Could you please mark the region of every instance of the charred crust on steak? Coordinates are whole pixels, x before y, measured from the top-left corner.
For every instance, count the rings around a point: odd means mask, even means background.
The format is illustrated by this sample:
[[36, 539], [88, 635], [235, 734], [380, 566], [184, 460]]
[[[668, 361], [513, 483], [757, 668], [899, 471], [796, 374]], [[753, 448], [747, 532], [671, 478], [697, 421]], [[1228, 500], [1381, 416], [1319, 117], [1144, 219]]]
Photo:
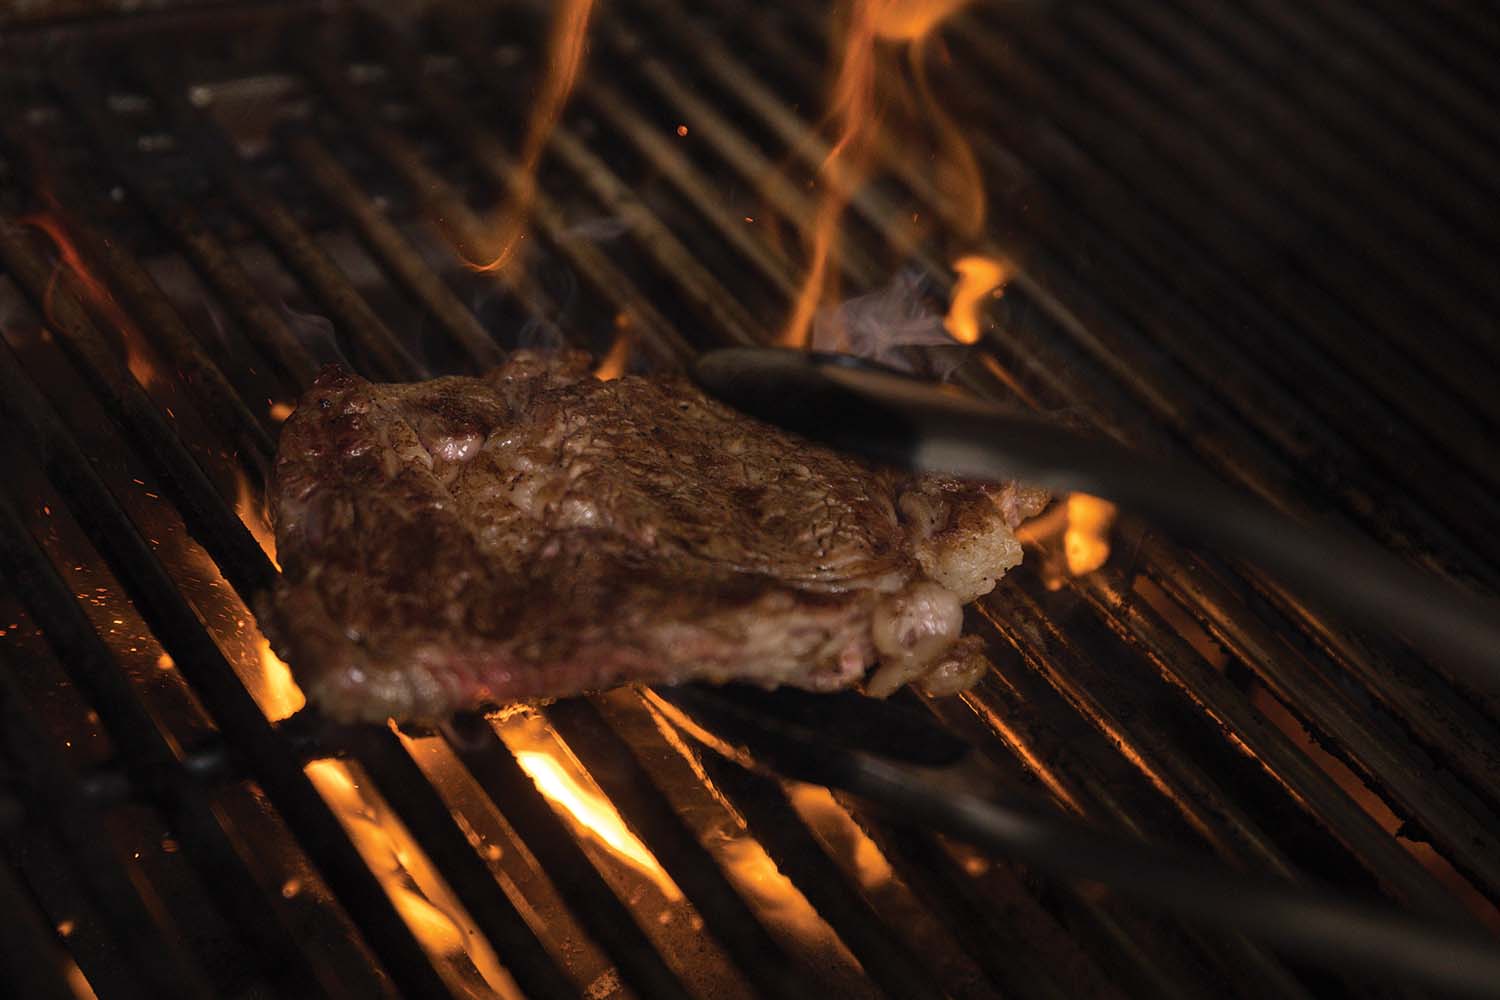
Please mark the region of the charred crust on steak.
[[272, 512], [284, 575], [262, 619], [312, 701], [339, 720], [436, 719], [461, 708], [566, 695], [628, 683], [731, 680], [829, 690], [857, 685], [879, 660], [866, 688], [879, 695], [932, 672], [934, 689], [954, 689], [982, 673], [981, 648], [959, 638], [962, 608], [1021, 558], [1012, 529], [1047, 503], [1043, 492], [896, 474], [817, 447], [729, 410], [680, 378], [627, 376], [607, 383], [593, 380], [587, 354], [519, 352], [483, 377], [447, 377], [405, 385], [375, 385], [336, 366], [324, 370], [285, 426], [277, 456]]

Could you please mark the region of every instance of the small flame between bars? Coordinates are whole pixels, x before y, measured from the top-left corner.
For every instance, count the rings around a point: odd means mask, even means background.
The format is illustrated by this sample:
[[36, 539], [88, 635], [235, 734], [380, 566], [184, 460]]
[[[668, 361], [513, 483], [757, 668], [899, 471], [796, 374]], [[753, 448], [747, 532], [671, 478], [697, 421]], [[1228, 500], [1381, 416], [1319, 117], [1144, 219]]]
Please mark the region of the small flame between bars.
[[24, 217], [19, 221], [44, 233], [54, 245], [58, 254], [58, 261], [44, 295], [43, 309], [46, 321], [56, 324], [53, 299], [59, 279], [66, 273], [74, 279], [78, 288], [97, 312], [105, 317], [123, 340], [128, 369], [143, 388], [150, 388], [159, 374], [145, 351], [143, 334], [119, 304], [111, 290], [89, 267], [59, 216], [50, 213], [39, 212]]

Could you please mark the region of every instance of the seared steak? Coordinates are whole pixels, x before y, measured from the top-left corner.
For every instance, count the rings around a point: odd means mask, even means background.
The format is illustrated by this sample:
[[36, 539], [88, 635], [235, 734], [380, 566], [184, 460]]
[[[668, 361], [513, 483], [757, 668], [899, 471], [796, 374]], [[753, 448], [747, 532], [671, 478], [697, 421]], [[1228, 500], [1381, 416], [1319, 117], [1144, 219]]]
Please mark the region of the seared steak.
[[1011, 529], [1047, 502], [1040, 491], [896, 474], [807, 444], [719, 405], [682, 378], [594, 380], [587, 355], [519, 353], [483, 378], [449, 377], [406, 385], [377, 385], [335, 367], [323, 373], [283, 428], [271, 506], [284, 577], [268, 608], [266, 628], [313, 702], [340, 720], [435, 719], [460, 708], [573, 694], [624, 683], [735, 680], [827, 690], [855, 685], [878, 662], [865, 688], [881, 695], [918, 676], [946, 691], [971, 683], [985, 664], [976, 644], [959, 641], [961, 609], [1022, 558]]

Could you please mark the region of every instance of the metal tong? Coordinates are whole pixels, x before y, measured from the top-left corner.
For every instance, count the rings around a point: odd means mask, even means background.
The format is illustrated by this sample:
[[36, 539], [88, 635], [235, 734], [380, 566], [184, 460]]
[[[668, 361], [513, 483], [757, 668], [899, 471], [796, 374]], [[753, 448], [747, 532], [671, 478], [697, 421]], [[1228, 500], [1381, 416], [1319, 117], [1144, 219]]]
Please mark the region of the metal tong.
[[1389, 628], [1434, 654], [1483, 695], [1500, 696], [1500, 607], [1439, 577], [1419, 573], [1378, 547], [1329, 524], [1312, 528], [1188, 465], [1140, 455], [1112, 443], [1014, 413], [852, 357], [767, 348], [732, 348], [707, 353], [698, 360], [694, 375], [707, 392], [742, 411], [813, 440], [887, 464], [990, 481], [1019, 480], [1059, 492], [1084, 492], [1117, 502], [1173, 532], [1205, 542], [1268, 569], [1328, 607], [1378, 628]]
[[750, 687], [686, 685], [653, 689], [671, 708], [673, 721], [699, 742], [744, 766], [847, 791], [881, 806], [898, 819], [950, 835], [1067, 880], [1097, 882], [1190, 919], [1257, 938], [1304, 959], [1368, 976], [1391, 974], [1460, 995], [1500, 997], [1500, 945], [1476, 930], [1409, 915], [1385, 905], [1352, 900], [1324, 889], [1238, 872], [1210, 858], [1161, 848], [1092, 829], [1052, 808], [998, 792], [999, 781], [977, 755], [927, 713], [850, 693], [814, 694], [785, 688], [772, 692]]
[[[859, 696], [689, 686], [657, 689], [681, 714], [679, 721], [703, 742], [740, 763], [851, 792], [903, 817], [1067, 879], [1096, 881], [1184, 916], [1253, 936], [1310, 960], [1393, 974], [1462, 994], [1500, 997], [1500, 945], [1471, 927], [1437, 925], [1384, 905], [1350, 900], [1327, 890], [1240, 873], [1210, 858], [1170, 851], [1089, 828], [1048, 807], [980, 793], [990, 786], [967, 746], [924, 714]], [[888, 464], [991, 481], [1017, 479], [1057, 491], [1085, 492], [1113, 500], [1171, 529], [1268, 568], [1321, 601], [1364, 622], [1391, 628], [1444, 657], [1484, 693], [1500, 693], [1500, 609], [1444, 580], [1423, 576], [1369, 543], [1333, 528], [1311, 528], [1189, 466], [1150, 458], [846, 356], [736, 347], [703, 355], [694, 373], [706, 390], [737, 409], [816, 441]], [[850, 743], [848, 732], [870, 734]]]

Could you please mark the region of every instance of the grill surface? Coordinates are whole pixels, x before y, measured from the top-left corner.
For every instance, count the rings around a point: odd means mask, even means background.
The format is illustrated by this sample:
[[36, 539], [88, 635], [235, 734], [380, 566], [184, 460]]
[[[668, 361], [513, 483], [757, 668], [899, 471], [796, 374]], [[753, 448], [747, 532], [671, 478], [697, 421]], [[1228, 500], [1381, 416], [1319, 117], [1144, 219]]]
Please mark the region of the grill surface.
[[[1, 42], [12, 64], [0, 78], [0, 406], [6, 485], [0, 492], [0, 750], [0, 898], [11, 917], [0, 961], [28, 996], [238, 995], [874, 995], [906, 996], [1333, 995], [1374, 989], [1357, 971], [1303, 968], [1248, 942], [1181, 925], [1091, 887], [1061, 886], [823, 791], [745, 772], [684, 739], [645, 692], [616, 692], [503, 719], [460, 717], [438, 735], [317, 725], [258, 634], [250, 607], [276, 576], [260, 511], [278, 423], [322, 362], [338, 356], [373, 378], [481, 369], [515, 346], [576, 343], [601, 352], [625, 328], [639, 369], [673, 368], [710, 346], [771, 342], [797, 291], [825, 141], [811, 127], [823, 99], [826, 25], [803, 7], [623, 0], [596, 13], [587, 72], [544, 157], [525, 271], [472, 272], [493, 239], [492, 210], [510, 190], [547, 24], [531, 7], [386, 25], [355, 11], [272, 3], [30, 29]], [[969, 8], [949, 24], [936, 85], [970, 135], [990, 192], [989, 247], [1018, 265], [962, 378], [970, 389], [1074, 420], [1149, 452], [1190, 458], [1291, 512], [1360, 529], [1420, 566], [1493, 594], [1500, 574], [1495, 215], [1499, 30], [1480, 6], [1436, 0], [1350, 4], [1086, 1]], [[1315, 616], [1273, 580], [1126, 523], [1104, 569], [1069, 578], [1037, 547], [973, 616], [997, 668], [964, 697], [902, 700], [940, 717], [1013, 781], [1102, 826], [1395, 903], [1432, 918], [1500, 927], [1500, 740], [1494, 705], [1389, 636], [1353, 634]], [[941, 192], [915, 157], [853, 197], [838, 268], [850, 296], [912, 268], [937, 301], [949, 292]], [[584, 832], [575, 803], [598, 789], [609, 809]], [[937, 224], [912, 246], [909, 219]]]

